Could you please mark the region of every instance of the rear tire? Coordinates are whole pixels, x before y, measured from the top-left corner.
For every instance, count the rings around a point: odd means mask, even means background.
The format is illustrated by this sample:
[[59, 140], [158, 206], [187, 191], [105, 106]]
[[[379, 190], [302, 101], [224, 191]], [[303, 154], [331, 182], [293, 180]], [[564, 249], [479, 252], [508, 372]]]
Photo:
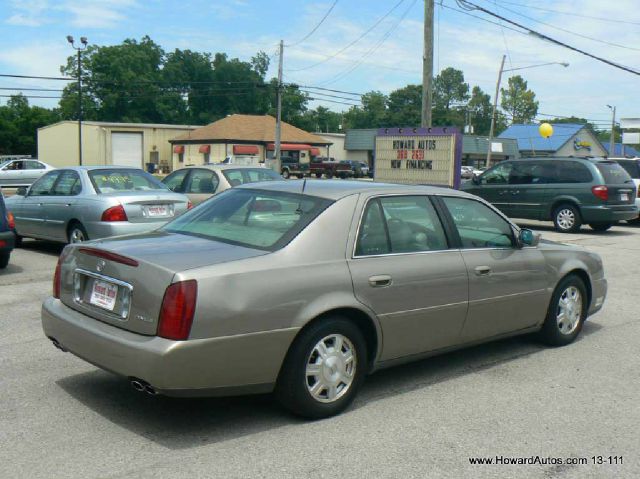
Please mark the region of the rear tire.
[[289, 179], [290, 177], [290, 173], [288, 169], [283, 169], [281, 173], [282, 177], [285, 179]]
[[594, 230], [595, 231], [601, 232], [605, 231], [609, 229], [613, 226], [613, 223], [593, 223], [589, 224], [590, 228]]
[[543, 342], [551, 346], [562, 346], [573, 342], [580, 332], [587, 316], [588, 306], [586, 288], [582, 279], [574, 275], [569, 275], [560, 281], [552, 296], [545, 321], [539, 335]]
[[322, 173], [320, 172], [316, 172], [315, 175], [316, 178], [319, 179], [322, 177]]
[[298, 179], [303, 179], [304, 177], [304, 175], [302, 174], [298, 174], [296, 175]]
[[582, 222], [579, 210], [576, 206], [567, 203], [559, 206], [553, 211], [553, 220], [555, 228], [557, 231], [565, 233], [574, 233], [579, 231]]
[[7, 267], [9, 263], [10, 257], [10, 253], [3, 253], [5, 254], [0, 254], [0, 269], [3, 269]]
[[365, 340], [361, 331], [354, 323], [340, 316], [333, 316], [312, 324], [301, 332], [292, 345], [283, 364], [274, 393], [282, 405], [294, 414], [312, 419], [320, 419], [338, 414], [348, 407], [355, 397], [364, 379], [367, 367], [367, 349]]
[[77, 222], [70, 223], [68, 230], [68, 243], [71, 244], [84, 242], [89, 240], [89, 237], [85, 229], [81, 223]]
[[325, 174], [326, 178], [328, 179], [332, 179], [333, 177], [334, 176], [332, 171], [327, 171]]

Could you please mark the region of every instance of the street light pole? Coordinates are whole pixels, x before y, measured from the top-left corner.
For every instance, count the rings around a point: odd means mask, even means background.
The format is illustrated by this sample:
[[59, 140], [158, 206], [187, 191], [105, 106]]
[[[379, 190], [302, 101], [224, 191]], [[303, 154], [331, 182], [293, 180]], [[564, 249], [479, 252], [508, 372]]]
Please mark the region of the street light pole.
[[490, 130], [488, 141], [488, 150], [487, 154], [486, 167], [490, 167], [492, 155], [491, 144], [494, 136], [497, 112], [497, 108], [501, 79], [504, 72], [540, 67], [550, 65], [560, 65], [567, 68], [570, 64], [566, 62], [552, 62], [508, 69], [504, 69], [504, 66], [506, 55], [503, 55], [496, 85], [496, 89], [494, 98]]
[[81, 37], [80, 40], [81, 46], [76, 47], [74, 43], [74, 38], [69, 34], [66, 39], [77, 52], [77, 64], [78, 110], [78, 152], [79, 164], [81, 167], [83, 163], [82, 152], [82, 93], [81, 72], [82, 74], [81, 65], [81, 52], [86, 49], [88, 42], [86, 37]]
[[610, 139], [609, 157], [615, 157], [615, 122], [616, 110], [616, 106], [607, 105], [607, 107], [611, 109], [612, 111], [612, 121]]

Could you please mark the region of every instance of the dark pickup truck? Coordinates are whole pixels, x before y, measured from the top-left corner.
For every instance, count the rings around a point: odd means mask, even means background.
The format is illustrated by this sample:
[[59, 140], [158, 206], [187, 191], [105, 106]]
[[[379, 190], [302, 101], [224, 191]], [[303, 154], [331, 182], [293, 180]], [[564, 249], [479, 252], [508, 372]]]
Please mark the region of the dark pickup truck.
[[13, 217], [6, 209], [2, 193], [0, 190], [0, 269], [6, 268], [9, 262], [11, 252], [14, 246], [15, 237], [14, 230]]
[[327, 178], [339, 177], [340, 178], [348, 178], [353, 176], [353, 172], [350, 165], [341, 163], [336, 161], [314, 161], [307, 163], [303, 163], [296, 161], [283, 158], [282, 161], [281, 175], [285, 178], [289, 178], [293, 176], [300, 178], [307, 176], [313, 175], [320, 179], [323, 175]]

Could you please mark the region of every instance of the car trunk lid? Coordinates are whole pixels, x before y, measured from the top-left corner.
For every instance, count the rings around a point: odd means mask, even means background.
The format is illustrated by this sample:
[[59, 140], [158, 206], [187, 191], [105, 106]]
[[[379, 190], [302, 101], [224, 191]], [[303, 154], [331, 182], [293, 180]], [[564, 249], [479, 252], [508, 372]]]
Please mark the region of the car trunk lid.
[[136, 223], [154, 222], [171, 219], [187, 210], [188, 199], [182, 195], [167, 191], [159, 190], [155, 192], [143, 191], [113, 192], [100, 194], [106, 198], [114, 198], [118, 200], [124, 209], [129, 222]]
[[138, 236], [92, 242], [72, 247], [66, 256], [61, 273], [61, 301], [68, 306], [89, 316], [117, 327], [145, 335], [156, 335], [162, 300], [167, 287], [173, 282], [176, 273], [184, 270], [262, 255], [265, 251], [251, 249], [185, 235], [158, 232]]

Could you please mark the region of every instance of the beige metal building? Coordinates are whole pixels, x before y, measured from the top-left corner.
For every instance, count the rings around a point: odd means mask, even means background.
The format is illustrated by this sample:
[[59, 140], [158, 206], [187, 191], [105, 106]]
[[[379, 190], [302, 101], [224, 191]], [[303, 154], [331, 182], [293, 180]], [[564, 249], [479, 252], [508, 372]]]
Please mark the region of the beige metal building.
[[[82, 125], [82, 153], [84, 165], [103, 165], [107, 164], [133, 166], [144, 168], [146, 163], [155, 163], [160, 171], [168, 172], [172, 170], [172, 145], [168, 142], [176, 137], [196, 129], [200, 126], [155, 124], [119, 123], [84, 121]], [[38, 158], [46, 163], [59, 167], [79, 165], [78, 143], [78, 123], [74, 121], [63, 121], [38, 129]]]

